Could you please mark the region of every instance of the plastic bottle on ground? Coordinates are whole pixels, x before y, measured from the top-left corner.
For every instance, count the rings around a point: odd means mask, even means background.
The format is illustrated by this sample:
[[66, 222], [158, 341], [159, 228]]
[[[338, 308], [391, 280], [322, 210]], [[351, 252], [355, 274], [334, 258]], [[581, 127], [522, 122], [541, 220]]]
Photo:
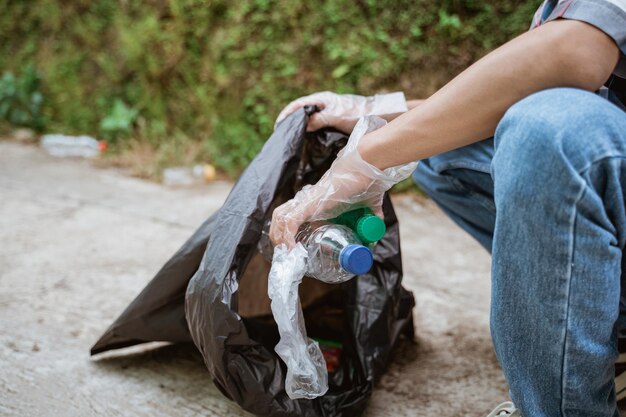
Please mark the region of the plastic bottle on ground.
[[97, 140], [89, 136], [84, 135], [80, 136], [71, 136], [59, 134], [48, 134], [41, 137], [41, 147], [49, 154], [56, 157], [72, 157], [93, 158], [97, 156], [106, 149], [106, 142]]
[[214, 180], [216, 176], [216, 170], [211, 164], [198, 164], [192, 167], [171, 167], [163, 170], [163, 183], [167, 185], [177, 186], [190, 185], [201, 182], [209, 182]]
[[[373, 257], [370, 249], [362, 245], [355, 233], [348, 227], [334, 224], [324, 221], [316, 221], [303, 224], [298, 231], [295, 237], [296, 241], [301, 242], [305, 248], [308, 255], [306, 275], [328, 283], [339, 283], [347, 281], [356, 275], [361, 275], [369, 272], [373, 264]], [[273, 251], [272, 245], [268, 235], [269, 227], [269, 221], [265, 227], [258, 246], [260, 252], [267, 259], [271, 260]]]

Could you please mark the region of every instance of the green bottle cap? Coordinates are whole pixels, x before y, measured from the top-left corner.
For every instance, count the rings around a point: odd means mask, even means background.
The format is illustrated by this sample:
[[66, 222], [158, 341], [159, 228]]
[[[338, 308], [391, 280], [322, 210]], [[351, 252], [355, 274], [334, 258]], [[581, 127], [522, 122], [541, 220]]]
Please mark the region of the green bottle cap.
[[363, 243], [367, 244], [375, 242], [381, 239], [384, 235], [386, 231], [386, 226], [383, 220], [375, 215], [369, 214], [364, 216], [363, 216], [358, 220], [356, 230], [358, 237], [361, 239]]
[[360, 208], [354, 209], [347, 211], [343, 213], [331, 220], [332, 223], [339, 224], [347, 226], [352, 229], [356, 230], [356, 226], [359, 219], [364, 216], [369, 214], [373, 214], [372, 210], [367, 207], [362, 207]]

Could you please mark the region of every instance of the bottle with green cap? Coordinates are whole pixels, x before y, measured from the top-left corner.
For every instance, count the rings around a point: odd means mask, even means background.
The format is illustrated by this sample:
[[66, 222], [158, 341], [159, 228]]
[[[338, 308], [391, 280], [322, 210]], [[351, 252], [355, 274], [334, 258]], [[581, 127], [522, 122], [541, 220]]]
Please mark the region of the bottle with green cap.
[[355, 231], [360, 240], [365, 244], [375, 243], [383, 237], [386, 231], [386, 226], [383, 219], [373, 214], [372, 210], [368, 207], [364, 207], [351, 210], [343, 213], [330, 221], [333, 223], [343, 225], [348, 227]]

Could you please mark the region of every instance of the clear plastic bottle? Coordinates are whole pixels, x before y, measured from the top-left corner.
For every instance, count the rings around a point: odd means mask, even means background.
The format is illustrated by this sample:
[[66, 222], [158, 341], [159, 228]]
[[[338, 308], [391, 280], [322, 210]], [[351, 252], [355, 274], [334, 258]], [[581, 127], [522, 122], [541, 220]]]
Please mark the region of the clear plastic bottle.
[[[307, 251], [308, 257], [306, 275], [328, 283], [340, 283], [348, 280], [356, 275], [361, 275], [369, 272], [373, 264], [373, 257], [370, 249], [362, 245], [357, 236], [350, 228], [322, 221], [316, 221], [303, 224], [298, 231], [295, 238], [297, 242], [301, 242]], [[268, 235], [269, 227], [269, 221], [265, 226], [258, 247], [262, 255], [271, 261], [273, 248]]]
[[43, 136], [41, 140], [41, 145], [46, 151], [49, 154], [56, 157], [73, 157], [94, 158], [106, 149], [106, 142], [99, 141], [89, 136], [70, 136], [59, 134], [49, 134]]
[[216, 176], [216, 170], [211, 164], [198, 164], [191, 167], [172, 167], [164, 169], [162, 175], [164, 184], [174, 186], [184, 186], [202, 182], [209, 182], [214, 180]]

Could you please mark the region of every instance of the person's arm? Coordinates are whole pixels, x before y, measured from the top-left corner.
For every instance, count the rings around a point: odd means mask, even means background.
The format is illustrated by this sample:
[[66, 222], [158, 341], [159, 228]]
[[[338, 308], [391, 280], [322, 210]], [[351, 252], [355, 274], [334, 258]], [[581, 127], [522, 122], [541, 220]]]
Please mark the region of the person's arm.
[[579, 21], [557, 20], [546, 24], [525, 34], [502, 46], [473, 65], [428, 99], [376, 130], [374, 125], [381, 121], [375, 118], [362, 118], [354, 129], [346, 146], [323, 177], [314, 185], [301, 189], [292, 199], [274, 210], [269, 236], [276, 245], [284, 243], [291, 247], [295, 246], [295, 235], [301, 224], [312, 219], [329, 219], [358, 204], [372, 208], [375, 213], [381, 214], [384, 193], [394, 184], [411, 174], [415, 161], [492, 136], [497, 124], [505, 112], [512, 104], [537, 91], [554, 87], [574, 87], [593, 91], [601, 86], [615, 68], [619, 55], [618, 47], [611, 38], [595, 27]]
[[619, 50], [615, 42], [603, 32], [595, 27], [579, 21], [569, 20], [555, 20], [514, 39], [482, 58], [425, 101], [418, 103], [409, 111], [394, 118], [388, 116], [389, 124], [363, 137], [358, 149], [363, 159], [378, 168], [383, 169], [422, 159], [493, 136], [497, 124], [509, 107], [516, 102], [537, 91], [555, 87], [572, 87], [593, 91], [597, 90], [608, 78], [616, 66], [619, 56]]

